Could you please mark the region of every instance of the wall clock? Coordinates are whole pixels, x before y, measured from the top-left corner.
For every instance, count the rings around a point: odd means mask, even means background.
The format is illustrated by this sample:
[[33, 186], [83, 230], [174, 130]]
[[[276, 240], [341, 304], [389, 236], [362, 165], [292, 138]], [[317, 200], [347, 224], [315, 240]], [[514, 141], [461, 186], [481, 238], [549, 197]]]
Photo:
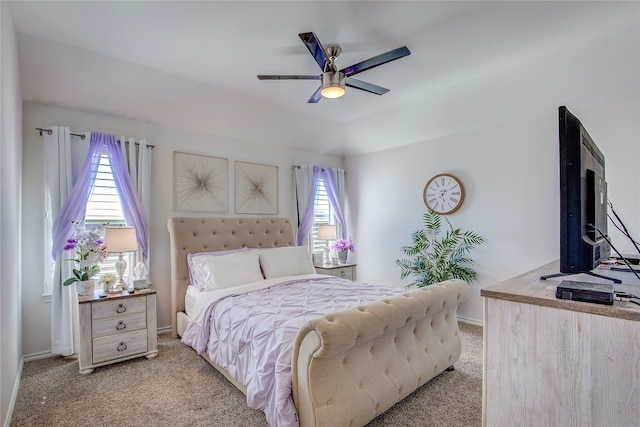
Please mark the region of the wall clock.
[[424, 187], [423, 195], [424, 203], [430, 210], [443, 215], [451, 214], [460, 208], [464, 199], [464, 188], [460, 180], [453, 175], [444, 173], [433, 176]]

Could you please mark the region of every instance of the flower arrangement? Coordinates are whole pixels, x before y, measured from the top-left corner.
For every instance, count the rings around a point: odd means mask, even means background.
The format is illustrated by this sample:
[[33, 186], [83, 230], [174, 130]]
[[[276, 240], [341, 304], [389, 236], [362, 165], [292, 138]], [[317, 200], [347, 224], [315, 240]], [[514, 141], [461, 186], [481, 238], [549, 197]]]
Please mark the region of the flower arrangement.
[[102, 274], [100, 281], [101, 284], [105, 284], [108, 287], [115, 283], [117, 279], [118, 279], [116, 275], [112, 273], [107, 273], [103, 275]]
[[334, 241], [331, 245], [331, 248], [336, 250], [338, 252], [349, 251], [353, 252], [355, 251], [355, 247], [351, 237], [347, 240], [348, 239], [338, 239]]
[[70, 260], [76, 262], [78, 267], [73, 269], [73, 276], [65, 281], [63, 285], [68, 286], [76, 282], [88, 280], [100, 272], [100, 268], [98, 264], [108, 257], [108, 253], [101, 237], [102, 226], [95, 230], [89, 230], [74, 220], [73, 224], [75, 229], [74, 236], [67, 240], [64, 250], [69, 251], [74, 250], [75, 254], [75, 258]]

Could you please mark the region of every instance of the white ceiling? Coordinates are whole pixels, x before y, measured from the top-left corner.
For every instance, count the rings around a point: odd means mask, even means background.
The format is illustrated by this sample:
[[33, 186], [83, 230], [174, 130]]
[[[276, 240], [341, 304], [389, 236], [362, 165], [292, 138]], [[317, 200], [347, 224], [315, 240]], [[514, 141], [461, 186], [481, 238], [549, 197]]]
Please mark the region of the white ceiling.
[[[302, 129], [287, 144], [317, 150], [315, 133], [324, 133], [327, 141], [322, 150], [339, 154], [365, 153], [498, 123], [518, 114], [534, 114], [537, 109], [573, 102], [612, 98], [634, 89], [640, 92], [640, 2], [440, 1], [348, 1], [248, 2], [126, 1], [46, 2], [24, 1], [12, 2], [13, 19], [18, 33], [23, 99], [144, 120], [215, 135], [221, 133], [221, 124], [211, 118], [218, 115], [234, 122], [231, 113], [286, 114]], [[313, 30], [324, 45], [338, 44], [344, 49], [337, 62], [341, 68], [406, 44], [412, 55], [359, 74], [356, 78], [391, 89], [381, 97], [350, 88], [342, 99], [305, 103], [318, 86], [318, 81], [258, 81], [256, 74], [319, 74], [319, 69], [297, 34]], [[224, 111], [217, 100], [224, 98]]]

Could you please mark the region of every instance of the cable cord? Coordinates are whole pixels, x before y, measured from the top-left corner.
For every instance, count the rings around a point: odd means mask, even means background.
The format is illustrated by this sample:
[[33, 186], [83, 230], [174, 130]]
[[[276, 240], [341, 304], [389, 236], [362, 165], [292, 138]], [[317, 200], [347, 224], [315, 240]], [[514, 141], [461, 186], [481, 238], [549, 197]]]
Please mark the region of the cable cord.
[[592, 224], [588, 223], [587, 226], [592, 228], [599, 233], [602, 238], [607, 242], [616, 253], [624, 262], [630, 270], [632, 272], [633, 272], [636, 277], [640, 280], [640, 277], [636, 271], [632, 267], [625, 257], [623, 257], [620, 253], [614, 246], [611, 242], [611, 241], [600, 229]]
[[[632, 243], [640, 255], [640, 248], [638, 242], [632, 238], [628, 230], [616, 212], [613, 207], [613, 203], [608, 199], [607, 202], [610, 209], [613, 214], [622, 227], [622, 229], [617, 225], [609, 215], [607, 215], [612, 221], [612, 222]], [[622, 256], [619, 253], [617, 254]]]

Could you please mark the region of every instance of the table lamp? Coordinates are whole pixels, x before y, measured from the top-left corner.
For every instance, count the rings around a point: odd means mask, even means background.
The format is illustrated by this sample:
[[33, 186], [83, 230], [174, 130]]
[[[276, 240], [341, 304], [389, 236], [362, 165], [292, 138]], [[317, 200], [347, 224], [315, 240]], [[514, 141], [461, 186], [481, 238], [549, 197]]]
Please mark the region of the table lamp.
[[330, 253], [329, 240], [336, 240], [336, 225], [320, 225], [318, 228], [318, 239], [327, 241], [323, 250], [323, 264], [330, 264]]
[[116, 289], [120, 290], [120, 291], [128, 288], [123, 279], [123, 275], [127, 268], [127, 264], [123, 257], [123, 253], [136, 251], [138, 247], [135, 227], [129, 226], [110, 226], [105, 228], [104, 242], [109, 253], [118, 253], [119, 257], [115, 264], [116, 271], [118, 275], [118, 283]]

